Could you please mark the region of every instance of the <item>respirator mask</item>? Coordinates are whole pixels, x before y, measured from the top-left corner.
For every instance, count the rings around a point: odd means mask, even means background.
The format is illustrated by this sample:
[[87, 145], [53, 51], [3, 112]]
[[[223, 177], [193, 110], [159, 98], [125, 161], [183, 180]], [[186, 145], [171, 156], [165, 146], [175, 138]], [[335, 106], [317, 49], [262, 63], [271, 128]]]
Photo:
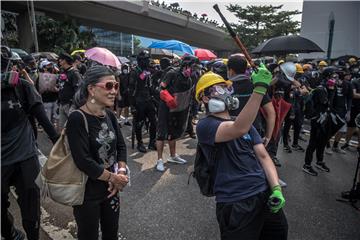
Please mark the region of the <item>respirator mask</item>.
[[208, 103], [209, 112], [213, 113], [217, 113], [225, 111], [226, 109], [230, 111], [239, 108], [239, 101], [236, 97], [232, 96], [232, 95], [234, 91], [232, 86], [224, 86], [216, 85], [209, 88], [210, 95], [210, 99]]

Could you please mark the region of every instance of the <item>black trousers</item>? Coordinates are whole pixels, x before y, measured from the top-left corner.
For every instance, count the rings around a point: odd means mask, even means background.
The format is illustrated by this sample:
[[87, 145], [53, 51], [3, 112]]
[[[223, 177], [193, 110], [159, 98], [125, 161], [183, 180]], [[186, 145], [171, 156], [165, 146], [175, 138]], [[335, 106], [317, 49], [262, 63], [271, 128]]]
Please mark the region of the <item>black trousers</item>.
[[293, 140], [292, 144], [295, 145], [299, 144], [298, 143], [300, 133], [303, 121], [302, 113], [300, 112], [296, 112], [293, 119], [291, 119], [290, 114], [291, 116], [290, 112], [289, 112], [286, 117], [284, 122], [283, 133], [283, 142], [284, 146], [288, 146], [288, 138], [291, 126], [293, 125], [294, 132], [293, 135]]
[[310, 139], [306, 150], [305, 159], [305, 164], [310, 165], [311, 165], [313, 158], [313, 154], [316, 150], [316, 154], [317, 162], [323, 162], [325, 148], [329, 139], [327, 138], [325, 133], [323, 131], [319, 123], [317, 123], [317, 119], [313, 120], [311, 120], [311, 124]]
[[138, 143], [142, 143], [142, 128], [147, 118], [149, 121], [149, 125], [150, 141], [155, 141], [156, 139], [156, 112], [155, 107], [151, 100], [150, 100], [146, 102], [137, 102], [135, 108], [136, 108], [136, 112], [134, 122], [135, 132]]
[[102, 199], [94, 200], [85, 200], [83, 204], [78, 206], [73, 206], [73, 212], [78, 229], [77, 236], [79, 240], [99, 240], [99, 222], [101, 227], [102, 237], [103, 240], [118, 240], [119, 211], [120, 213], [120, 200], [116, 195], [108, 199], [107, 197]]
[[233, 203], [217, 203], [216, 208], [216, 212], [221, 234], [221, 240], [287, 240], [288, 226], [286, 216], [282, 210], [276, 213], [271, 213], [267, 205], [269, 194], [265, 192], [263, 192], [249, 198]]
[[15, 186], [18, 197], [17, 201], [19, 205], [21, 213], [23, 227], [29, 240], [35, 240], [39, 239], [40, 211], [40, 191], [34, 182], [39, 172], [40, 166], [37, 156], [33, 157], [21, 162], [6, 166], [2, 166], [1, 173], [1, 228], [2, 226], [1, 235], [6, 239], [11, 239], [11, 234], [14, 228], [12, 215], [8, 210], [10, 205], [9, 198], [10, 186]]

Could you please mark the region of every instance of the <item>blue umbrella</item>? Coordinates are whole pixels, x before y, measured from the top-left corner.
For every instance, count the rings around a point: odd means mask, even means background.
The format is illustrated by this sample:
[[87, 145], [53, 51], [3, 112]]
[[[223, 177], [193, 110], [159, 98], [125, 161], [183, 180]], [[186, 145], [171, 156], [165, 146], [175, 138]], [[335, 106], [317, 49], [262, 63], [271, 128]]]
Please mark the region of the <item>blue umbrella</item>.
[[174, 40], [166, 40], [164, 41], [158, 41], [154, 42], [150, 45], [147, 47], [149, 48], [166, 49], [171, 50], [175, 50], [191, 54], [192, 55], [194, 55], [194, 52], [190, 45], [187, 44], [180, 41]]

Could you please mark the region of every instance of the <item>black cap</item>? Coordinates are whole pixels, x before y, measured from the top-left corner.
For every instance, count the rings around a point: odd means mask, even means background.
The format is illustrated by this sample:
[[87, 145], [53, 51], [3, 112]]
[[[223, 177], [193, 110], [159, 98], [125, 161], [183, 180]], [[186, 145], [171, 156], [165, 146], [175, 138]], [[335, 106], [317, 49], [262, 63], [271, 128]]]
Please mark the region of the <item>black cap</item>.
[[66, 61], [67, 63], [71, 65], [71, 63], [72, 65], [74, 61], [72, 57], [72, 56], [67, 53], [61, 53], [60, 52], [59, 57], [58, 59], [62, 59]]
[[28, 64], [28, 63], [36, 61], [35, 60], [35, 58], [31, 55], [25, 55], [27, 56], [23, 56], [22, 59], [24, 62], [24, 63]]

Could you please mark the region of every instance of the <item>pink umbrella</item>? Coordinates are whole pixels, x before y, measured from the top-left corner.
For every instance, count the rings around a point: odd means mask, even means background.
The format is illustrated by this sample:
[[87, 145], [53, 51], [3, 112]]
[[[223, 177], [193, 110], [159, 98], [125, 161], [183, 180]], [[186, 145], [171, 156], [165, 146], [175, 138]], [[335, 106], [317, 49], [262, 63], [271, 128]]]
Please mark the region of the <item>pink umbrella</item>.
[[200, 61], [207, 61], [212, 60], [217, 58], [217, 57], [214, 53], [209, 50], [205, 49], [195, 49], [194, 52], [195, 52], [195, 56], [199, 58]]
[[94, 48], [89, 49], [85, 52], [85, 56], [89, 59], [96, 61], [104, 65], [112, 66], [113, 67], [120, 68], [121, 66], [121, 64], [118, 58], [112, 52], [105, 48], [98, 47], [94, 47]]

